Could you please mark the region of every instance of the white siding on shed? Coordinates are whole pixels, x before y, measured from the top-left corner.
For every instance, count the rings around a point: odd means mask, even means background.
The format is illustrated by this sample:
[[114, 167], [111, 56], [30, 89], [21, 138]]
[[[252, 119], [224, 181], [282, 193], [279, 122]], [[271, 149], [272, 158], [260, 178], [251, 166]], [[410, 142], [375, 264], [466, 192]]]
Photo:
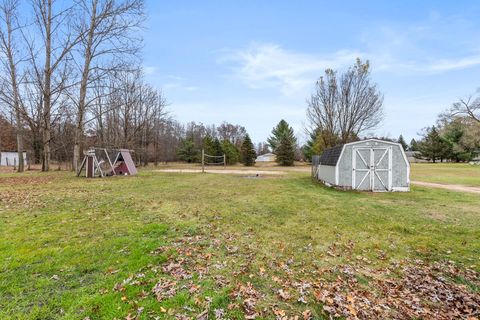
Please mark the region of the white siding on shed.
[[[327, 184], [336, 186], [346, 189], [352, 189], [370, 191], [408, 191], [410, 186], [410, 177], [409, 179], [410, 167], [406, 155], [400, 144], [392, 142], [375, 139], [369, 139], [350, 143], [327, 150], [320, 158], [317, 170], [317, 179], [322, 181]], [[322, 164], [322, 157], [326, 161], [329, 165]]]
[[318, 174], [317, 178], [330, 185], [335, 185], [337, 184], [335, 176], [337, 175], [335, 173], [336, 171], [334, 166], [319, 165], [318, 168]]

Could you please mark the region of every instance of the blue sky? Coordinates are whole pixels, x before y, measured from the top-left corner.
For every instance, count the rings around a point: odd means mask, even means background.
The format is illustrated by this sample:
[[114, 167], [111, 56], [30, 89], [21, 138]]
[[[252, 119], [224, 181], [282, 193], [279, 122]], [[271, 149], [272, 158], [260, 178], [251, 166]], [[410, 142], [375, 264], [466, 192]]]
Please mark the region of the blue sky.
[[160, 1], [148, 0], [147, 5], [148, 18], [145, 24], [144, 68], [148, 81], [163, 91], [170, 104], [169, 109], [174, 117], [181, 122], [193, 121], [218, 124], [223, 120], [245, 126], [255, 142], [266, 140], [273, 126], [282, 118], [288, 121], [302, 140], [306, 121], [306, 99], [310, 96], [315, 82], [327, 67], [342, 70], [354, 63], [357, 57], [370, 60], [372, 68], [372, 77], [384, 94], [385, 121], [373, 134], [394, 137], [402, 133], [408, 139], [415, 138], [423, 127], [434, 124], [438, 114], [459, 98], [467, 96], [480, 88], [480, 1], [346, 1], [341, 3], [317, 1]]

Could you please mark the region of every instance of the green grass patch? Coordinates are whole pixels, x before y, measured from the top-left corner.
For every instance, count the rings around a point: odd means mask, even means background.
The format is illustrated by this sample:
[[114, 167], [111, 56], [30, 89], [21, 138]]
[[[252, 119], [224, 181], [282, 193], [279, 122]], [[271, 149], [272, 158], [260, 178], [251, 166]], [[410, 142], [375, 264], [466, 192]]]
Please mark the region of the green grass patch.
[[[243, 179], [233, 175], [207, 174], [176, 174], [141, 171], [139, 176], [89, 180], [61, 172], [9, 175], [9, 179], [0, 181], [0, 319], [27, 319], [102, 319], [123, 318], [143, 307], [139, 319], [166, 318], [198, 308], [194, 296], [210, 305], [209, 313], [212, 318], [216, 309], [222, 309], [231, 318], [242, 318], [241, 306], [231, 307], [235, 300], [228, 295], [238, 282], [250, 282], [268, 293], [264, 301], [276, 302], [279, 285], [272, 281], [270, 270], [318, 270], [361, 259], [370, 266], [382, 267], [392, 261], [418, 257], [428, 260], [451, 260], [480, 272], [480, 198], [476, 195], [434, 189], [413, 187], [410, 193], [385, 193], [379, 194], [336, 191], [312, 182], [307, 173], [292, 172], [283, 176], [260, 179]], [[152, 286], [165, 275], [162, 269], [170, 258], [182, 258], [173, 250], [152, 254], [158, 247], [178, 245], [180, 241], [198, 236], [221, 241], [216, 249], [206, 247], [210, 242], [196, 244], [204, 254], [212, 254], [211, 274], [221, 277], [227, 283], [221, 288], [208, 276], [182, 280], [187, 286], [169, 299], [159, 302], [151, 295]], [[450, 179], [450, 172], [457, 166], [429, 165], [413, 165], [413, 179], [480, 185], [474, 168], [459, 169], [462, 173]], [[114, 286], [130, 276], [145, 272], [146, 283], [122, 292], [113, 291]], [[318, 304], [287, 304], [290, 311], [300, 313], [307, 307], [320, 318], [325, 316]], [[190, 281], [201, 288], [195, 295], [189, 293]], [[368, 278], [358, 277], [360, 283], [368, 287]], [[443, 178], [430, 174], [438, 168]], [[465, 285], [478, 292], [478, 288], [466, 281]], [[258, 277], [259, 271], [264, 269], [268, 276]], [[15, 184], [18, 177], [26, 180]], [[143, 290], [149, 295], [142, 299]], [[152, 271], [152, 266], [158, 267], [156, 273]]]

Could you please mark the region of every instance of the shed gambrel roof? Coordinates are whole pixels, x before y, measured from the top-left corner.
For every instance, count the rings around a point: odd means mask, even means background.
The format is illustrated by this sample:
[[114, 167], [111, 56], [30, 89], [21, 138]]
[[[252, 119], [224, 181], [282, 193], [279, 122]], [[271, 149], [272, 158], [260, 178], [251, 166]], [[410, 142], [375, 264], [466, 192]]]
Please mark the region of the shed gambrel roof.
[[343, 149], [344, 144], [341, 144], [334, 147], [324, 150], [320, 157], [319, 163], [322, 165], [332, 166], [336, 166], [337, 164]]

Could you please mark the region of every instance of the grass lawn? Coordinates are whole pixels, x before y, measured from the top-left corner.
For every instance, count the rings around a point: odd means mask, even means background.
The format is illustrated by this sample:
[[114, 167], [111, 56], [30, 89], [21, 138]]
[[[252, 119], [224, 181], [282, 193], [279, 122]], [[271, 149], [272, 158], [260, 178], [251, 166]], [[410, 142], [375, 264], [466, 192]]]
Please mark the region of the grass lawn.
[[[298, 316], [302, 319], [323, 319], [332, 316], [371, 317], [362, 311], [367, 300], [378, 302], [378, 319], [383, 314], [399, 317], [419, 315], [391, 307], [379, 310], [395, 299], [391, 289], [400, 292], [397, 304], [424, 291], [409, 287], [412, 281], [438, 281], [432, 274], [442, 274], [442, 279], [463, 295], [461, 300], [478, 299], [480, 288], [480, 198], [476, 195], [417, 187], [408, 193], [385, 193], [377, 194], [335, 191], [312, 182], [308, 173], [292, 171], [285, 175], [255, 178], [236, 175], [160, 173], [141, 169], [139, 176], [102, 179], [76, 178], [66, 172], [11, 174], [0, 175], [0, 319], [208, 319], [276, 319]], [[423, 165], [413, 166], [413, 179], [440, 182], [449, 179], [450, 167]], [[463, 178], [454, 174], [454, 183], [480, 182], [467, 172]], [[442, 302], [436, 304], [426, 303], [421, 312], [449, 307]], [[429, 176], [436, 169], [443, 178]]]
[[411, 179], [414, 180], [429, 182], [447, 184], [457, 184], [469, 186], [480, 186], [480, 165], [472, 165], [461, 163], [455, 164], [457, 163], [413, 163], [411, 166]]

